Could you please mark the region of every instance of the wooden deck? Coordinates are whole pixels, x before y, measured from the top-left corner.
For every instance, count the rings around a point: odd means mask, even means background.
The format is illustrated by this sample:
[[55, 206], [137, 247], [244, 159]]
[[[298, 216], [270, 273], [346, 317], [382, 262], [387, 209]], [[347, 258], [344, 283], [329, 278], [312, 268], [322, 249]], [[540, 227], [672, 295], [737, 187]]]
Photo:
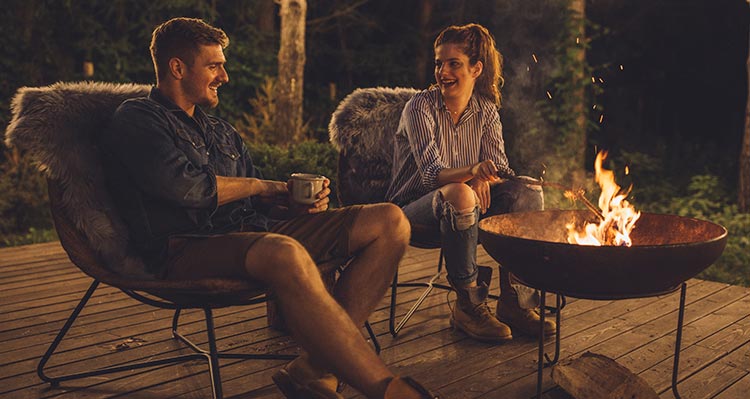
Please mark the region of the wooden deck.
[[[187, 363], [68, 382], [55, 389], [39, 381], [35, 371], [38, 360], [92, 281], [71, 264], [57, 242], [0, 250], [0, 398], [88, 398], [117, 397], [140, 398], [210, 398], [209, 377], [203, 362]], [[449, 328], [445, 291], [435, 290], [396, 340], [387, 333], [387, 297], [370, 320], [383, 348], [381, 356], [397, 374], [411, 375], [446, 398], [531, 398], [536, 391], [537, 340], [518, 336], [511, 343], [496, 346], [474, 342]], [[571, 359], [587, 351], [608, 355], [644, 378], [664, 398], [673, 398], [670, 387], [678, 302], [678, 293], [636, 300], [600, 301], [570, 299], [562, 314], [561, 360]], [[750, 289], [694, 279], [689, 281], [679, 376], [681, 397], [730, 399], [747, 397], [750, 386]], [[112, 287], [101, 286], [53, 359], [52, 365], [64, 364], [65, 369], [51, 368], [51, 374], [154, 357], [164, 353], [189, 353], [170, 337], [171, 312], [139, 304]], [[264, 305], [223, 309], [215, 313], [220, 348], [248, 351], [297, 350], [294, 341], [266, 327]], [[239, 398], [282, 398], [269, 379], [282, 361], [224, 361], [221, 367], [225, 396]], [[400, 268], [401, 281], [418, 279], [434, 273], [437, 251], [410, 249]], [[203, 343], [201, 312], [193, 311], [184, 314], [180, 329]], [[398, 309], [402, 315], [421, 290], [401, 289]], [[480, 251], [480, 264], [494, 264], [484, 252]], [[545, 373], [545, 389], [553, 388], [548, 369]], [[559, 390], [553, 390], [544, 397], [560, 398]], [[357, 397], [349, 387], [345, 396]], [[546, 350], [554, 350], [552, 340]]]

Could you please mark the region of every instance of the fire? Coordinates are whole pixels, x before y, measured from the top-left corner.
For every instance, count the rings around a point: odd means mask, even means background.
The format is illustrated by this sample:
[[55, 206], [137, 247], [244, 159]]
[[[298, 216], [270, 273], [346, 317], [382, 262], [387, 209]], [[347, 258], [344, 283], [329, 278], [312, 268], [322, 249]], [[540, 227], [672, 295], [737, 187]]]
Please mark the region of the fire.
[[602, 164], [607, 156], [607, 151], [599, 151], [595, 163], [595, 178], [601, 189], [601, 194], [598, 201], [598, 206], [601, 211], [601, 220], [598, 224], [594, 223], [588, 223], [584, 226], [583, 231], [578, 231], [574, 223], [566, 225], [568, 229], [568, 242], [572, 244], [601, 246], [605, 245], [632, 246], [630, 234], [640, 216], [639, 212], [625, 199], [631, 190], [621, 193], [621, 187], [615, 183], [614, 174], [611, 170], [602, 168]]

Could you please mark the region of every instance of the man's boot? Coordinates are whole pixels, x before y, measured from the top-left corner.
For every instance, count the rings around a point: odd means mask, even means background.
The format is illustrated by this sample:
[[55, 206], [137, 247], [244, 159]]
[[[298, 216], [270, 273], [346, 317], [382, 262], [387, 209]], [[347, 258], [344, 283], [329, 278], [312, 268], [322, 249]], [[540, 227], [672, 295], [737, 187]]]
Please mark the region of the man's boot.
[[[500, 266], [500, 279], [501, 293], [498, 300], [496, 310], [496, 316], [498, 320], [510, 326], [514, 333], [538, 337], [540, 329], [540, 323], [541, 321], [538, 306], [538, 293], [530, 288], [521, 286], [517, 288], [525, 292], [519, 293], [514, 286], [515, 281], [511, 274], [504, 268]], [[554, 335], [556, 332], [556, 323], [549, 318], [545, 317], [544, 326], [544, 336]]]
[[438, 396], [434, 395], [421, 385], [409, 377], [395, 377], [389, 382], [383, 399], [438, 399]]
[[476, 287], [458, 287], [451, 283], [457, 295], [457, 299], [452, 311], [450, 322], [453, 327], [462, 331], [472, 338], [480, 341], [491, 342], [502, 342], [512, 339], [511, 329], [505, 324], [499, 321], [492, 313], [486, 301], [489, 293], [489, 285], [491, 281], [492, 269], [488, 267], [478, 266], [479, 274]]

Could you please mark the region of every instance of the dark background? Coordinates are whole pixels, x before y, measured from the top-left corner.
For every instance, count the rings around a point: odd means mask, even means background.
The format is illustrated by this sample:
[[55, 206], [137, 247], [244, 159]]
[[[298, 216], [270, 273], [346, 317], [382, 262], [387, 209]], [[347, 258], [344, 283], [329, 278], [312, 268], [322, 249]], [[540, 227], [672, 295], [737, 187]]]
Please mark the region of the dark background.
[[[587, 0], [586, 4], [586, 78], [584, 84], [587, 124], [586, 167], [590, 169], [597, 149], [607, 149], [622, 161], [678, 184], [686, 182], [695, 174], [709, 173], [720, 177], [732, 197], [736, 189], [738, 160], [747, 97], [748, 5], [745, 0]], [[505, 59], [504, 107], [501, 112], [512, 165], [521, 172], [537, 171], [542, 163], [552, 168], [560, 159], [551, 155], [571, 134], [571, 103], [569, 50], [573, 45], [566, 0], [485, 0], [308, 0], [306, 36], [305, 113], [310, 138], [325, 143], [329, 117], [341, 99], [356, 88], [378, 86], [428, 87], [432, 80], [432, 40], [446, 25], [479, 22], [491, 30]], [[94, 81], [153, 83], [148, 45], [152, 28], [172, 16], [200, 17], [226, 30], [232, 41], [227, 51], [231, 81], [222, 92], [222, 102], [216, 113], [236, 124], [255, 112], [248, 101], [257, 97], [265, 77], [275, 75], [279, 25], [278, 6], [271, 0], [165, 0], [156, 2], [148, 0], [10, 0], [0, 10], [0, 124], [7, 125], [10, 118], [10, 100], [18, 88], [85, 79], [81, 65], [85, 60], [95, 63]], [[13, 156], [4, 146], [0, 155], [0, 170], [6, 173], [16, 166], [6, 166]]]

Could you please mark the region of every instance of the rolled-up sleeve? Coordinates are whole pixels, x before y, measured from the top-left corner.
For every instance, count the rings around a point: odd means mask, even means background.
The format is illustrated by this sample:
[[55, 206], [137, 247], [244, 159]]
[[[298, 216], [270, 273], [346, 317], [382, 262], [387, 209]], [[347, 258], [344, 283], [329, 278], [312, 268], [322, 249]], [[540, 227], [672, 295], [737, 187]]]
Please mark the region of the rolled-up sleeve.
[[404, 128], [413, 157], [415, 160], [418, 172], [420, 174], [422, 183], [429, 191], [438, 188], [438, 176], [441, 171], [447, 167], [445, 163], [442, 159], [435, 140], [436, 128], [436, 122], [431, 114], [428, 110], [429, 104], [421, 101], [412, 101], [406, 106], [408, 107], [404, 113]]
[[508, 159], [505, 151], [504, 142], [502, 131], [502, 125], [498, 112], [488, 112], [489, 121], [484, 124], [484, 129], [481, 142], [479, 156], [480, 160], [492, 160], [497, 167], [500, 173], [505, 175], [514, 176], [515, 172], [510, 168]]
[[195, 164], [175, 143], [174, 130], [167, 118], [162, 117], [145, 105], [138, 103], [124, 103], [114, 115], [110, 131], [105, 135], [109, 153], [118, 159], [138, 187], [149, 195], [175, 205], [191, 208], [217, 209], [217, 190], [215, 173], [209, 165]]

